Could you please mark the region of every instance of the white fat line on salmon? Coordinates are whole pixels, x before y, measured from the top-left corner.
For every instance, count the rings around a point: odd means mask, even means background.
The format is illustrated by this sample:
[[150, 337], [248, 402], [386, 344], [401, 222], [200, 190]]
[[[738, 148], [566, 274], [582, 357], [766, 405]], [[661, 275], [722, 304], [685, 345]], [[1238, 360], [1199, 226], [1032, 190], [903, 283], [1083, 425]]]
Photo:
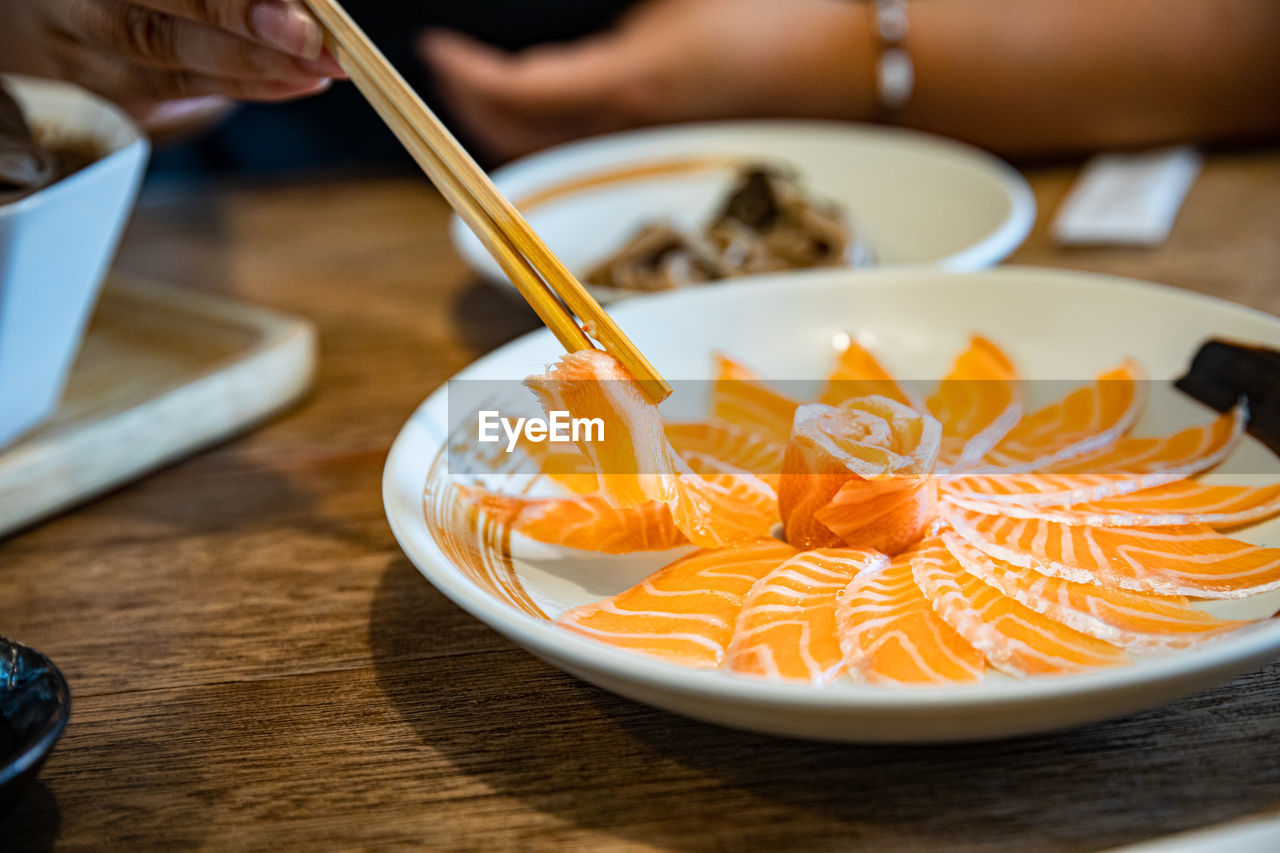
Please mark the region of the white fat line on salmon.
[[599, 442], [604, 440], [604, 421], [600, 418], [573, 418], [568, 411], [550, 411], [547, 418], [532, 417], [506, 418], [497, 411], [483, 410], [478, 412], [478, 441], [484, 443], [500, 442], [504, 433], [507, 441], [506, 453], [514, 452], [522, 434], [527, 441], [535, 443]]

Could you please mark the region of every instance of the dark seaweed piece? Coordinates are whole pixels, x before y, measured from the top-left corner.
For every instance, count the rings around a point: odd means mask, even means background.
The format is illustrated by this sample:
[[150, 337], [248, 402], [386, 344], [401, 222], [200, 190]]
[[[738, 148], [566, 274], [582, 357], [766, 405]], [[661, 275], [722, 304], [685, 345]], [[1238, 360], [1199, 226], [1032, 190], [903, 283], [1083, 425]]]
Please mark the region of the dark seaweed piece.
[[1221, 412], [1229, 411], [1242, 397], [1247, 401], [1249, 409], [1248, 431], [1280, 456], [1280, 352], [1263, 347], [1243, 345], [1215, 339], [1203, 344], [1194, 357], [1187, 374], [1177, 380], [1175, 386], [1192, 397]]

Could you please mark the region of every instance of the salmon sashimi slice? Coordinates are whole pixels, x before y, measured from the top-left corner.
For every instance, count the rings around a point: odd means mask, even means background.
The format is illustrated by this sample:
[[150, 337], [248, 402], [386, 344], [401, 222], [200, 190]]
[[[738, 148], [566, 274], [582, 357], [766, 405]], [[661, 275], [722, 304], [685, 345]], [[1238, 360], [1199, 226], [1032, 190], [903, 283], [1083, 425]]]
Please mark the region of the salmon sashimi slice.
[[870, 396], [883, 396], [919, 410], [923, 407], [923, 401], [905, 387], [899, 384], [879, 362], [871, 352], [852, 340], [839, 357], [836, 367], [828, 378], [827, 385], [818, 401], [835, 407], [854, 398]]
[[712, 457], [742, 471], [756, 475], [776, 490], [786, 444], [771, 441], [760, 434], [723, 421], [670, 422], [665, 425], [666, 435], [674, 450], [683, 456], [694, 453]]
[[1022, 416], [1021, 385], [1018, 374], [1011, 361], [994, 343], [980, 336], [973, 336], [967, 350], [957, 357], [949, 372], [926, 402], [928, 409], [941, 423], [943, 438], [939, 461], [946, 470], [960, 470], [974, 465], [1012, 429]]
[[522, 436], [519, 446], [533, 459], [537, 462], [541, 472], [554, 482], [575, 494], [583, 495], [599, 492], [600, 484], [599, 478], [592, 463], [575, 444], [570, 444], [526, 441]]
[[543, 374], [527, 378], [524, 384], [534, 392], [545, 412], [569, 412], [573, 418], [598, 419], [603, 423], [602, 435], [593, 433], [588, 441], [584, 432], [577, 444], [598, 475], [599, 489], [613, 506], [634, 506], [652, 501], [671, 502], [677, 498], [677, 479], [672, 450], [666, 439], [657, 407], [648, 400], [640, 386], [625, 368], [609, 355], [599, 350], [585, 350], [566, 354]]
[[1197, 481], [1184, 480], [1097, 501], [1074, 504], [1069, 507], [1040, 507], [969, 499], [961, 495], [950, 495], [949, 501], [959, 507], [980, 513], [1025, 518], [1036, 518], [1072, 525], [1089, 525], [1150, 527], [1203, 524], [1216, 528], [1234, 527], [1259, 521], [1280, 514], [1280, 484], [1261, 487], [1204, 484]]
[[853, 577], [864, 571], [877, 571], [888, 565], [888, 558], [878, 552], [844, 549], [828, 549], [801, 553], [786, 561], [755, 584], [745, 598], [725, 660], [726, 667], [734, 671], [774, 679], [806, 682], [818, 686], [830, 683], [844, 671], [844, 661], [836, 630], [837, 597]]
[[565, 547], [611, 554], [666, 550], [689, 544], [687, 537], [676, 527], [668, 504], [656, 502], [627, 507], [613, 507], [599, 494], [560, 498], [531, 498], [501, 494], [459, 485], [462, 494], [486, 512], [497, 515], [516, 532], [536, 541]]
[[792, 439], [788, 444], [779, 489], [779, 504], [787, 542], [805, 549], [843, 546], [877, 550], [893, 556], [921, 538], [936, 516], [936, 486], [930, 475], [939, 450], [940, 426], [934, 418], [883, 396], [854, 399], [838, 407], [810, 403], [798, 409]]
[[706, 454], [687, 452], [681, 460], [690, 470], [679, 475], [680, 498], [670, 507], [674, 523], [698, 547], [723, 547], [770, 536], [773, 527], [780, 519], [776, 491], [761, 479]]
[[749, 474], [728, 469], [713, 458], [689, 454], [690, 458], [699, 468], [679, 474], [681, 499], [671, 503], [653, 502], [623, 507], [612, 506], [601, 493], [568, 497], [533, 498], [499, 494], [463, 486], [457, 487], [482, 509], [499, 515], [517, 532], [538, 542], [614, 554], [667, 549], [688, 543], [703, 547], [722, 547], [767, 537], [779, 518], [775, 493], [768, 485]]
[[1016, 566], [1073, 581], [1146, 592], [1204, 598], [1237, 598], [1280, 588], [1280, 550], [1251, 544], [1225, 537], [1204, 525], [1139, 528], [1067, 525], [1036, 519], [1019, 519], [954, 511], [947, 517], [957, 532], [981, 551]]
[[1192, 607], [1185, 597], [1156, 595], [1074, 582], [1019, 568], [985, 554], [954, 533], [946, 533], [943, 538], [947, 547], [967, 572], [1034, 611], [1081, 632], [1137, 652], [1147, 653], [1164, 652], [1187, 647], [1252, 624], [1246, 621], [1222, 620]]
[[1070, 392], [1063, 399], [1021, 419], [981, 461], [979, 470], [993, 469], [1007, 473], [1041, 470], [1047, 466], [1089, 452], [1107, 448], [1120, 439], [1135, 423], [1143, 410], [1142, 370], [1135, 362], [1127, 361], [1116, 368], [1102, 373], [1091, 386]]
[[947, 557], [938, 539], [930, 539], [894, 558], [888, 567], [881, 571], [866, 571], [855, 576], [839, 596], [836, 613], [838, 636], [849, 674], [856, 680], [872, 683], [915, 684], [941, 684], [975, 682], [982, 678], [985, 666], [983, 655], [945, 623], [935, 612], [914, 579], [913, 564], [918, 561], [941, 561]]
[[979, 474], [946, 478], [941, 485], [943, 496], [996, 503], [1029, 506], [1064, 506], [1105, 499], [1179, 481], [1212, 468], [1227, 458], [1243, 434], [1246, 421], [1245, 411], [1242, 407], [1208, 424], [1186, 429], [1165, 437], [1124, 437], [1112, 447], [1049, 466], [1043, 471], [1031, 474]]
[[721, 353], [716, 353], [715, 358], [716, 377], [711, 389], [712, 417], [758, 433], [768, 441], [784, 445], [789, 438], [794, 414], [799, 402], [769, 387], [755, 371]]
[[727, 549], [698, 551], [671, 563], [632, 588], [603, 601], [570, 609], [559, 621], [567, 627], [605, 643], [653, 656], [684, 666], [710, 668], [721, 665], [745, 597], [754, 584], [796, 553], [795, 549], [773, 539]]
[[1128, 656], [1120, 647], [1076, 630], [1035, 611], [964, 570], [954, 556], [943, 546], [934, 559], [915, 561], [912, 566], [914, 578], [938, 615], [967, 641], [981, 652], [993, 667], [1013, 676], [1061, 674], [1128, 663]]
[[600, 493], [610, 505], [621, 507], [636, 506], [655, 501], [668, 504], [674, 522], [694, 546], [717, 548], [767, 535], [777, 516], [775, 491], [757, 477], [722, 463], [712, 464], [701, 474], [671, 448], [655, 405], [649, 401], [630, 374], [608, 354], [593, 350], [567, 354], [547, 374], [526, 379], [547, 412], [566, 411], [573, 418], [598, 418], [604, 425], [602, 432], [578, 443], [599, 475]]

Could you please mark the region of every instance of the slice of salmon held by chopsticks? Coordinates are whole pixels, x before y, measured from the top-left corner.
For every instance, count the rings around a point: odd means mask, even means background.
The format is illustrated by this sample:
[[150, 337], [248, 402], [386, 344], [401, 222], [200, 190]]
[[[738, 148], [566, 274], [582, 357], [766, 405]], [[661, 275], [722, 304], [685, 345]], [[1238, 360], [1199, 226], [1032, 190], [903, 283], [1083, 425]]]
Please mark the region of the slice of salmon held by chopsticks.
[[657, 406], [649, 400], [640, 386], [613, 357], [596, 349], [567, 354], [543, 374], [525, 379], [525, 384], [535, 391], [545, 412], [565, 411], [573, 418], [601, 419], [604, 433], [577, 442], [599, 476], [600, 493], [611, 506], [622, 508], [657, 502], [666, 504], [678, 529], [698, 547], [723, 547], [766, 536], [776, 517], [776, 495], [771, 487], [752, 474], [710, 458], [685, 459], [675, 451], [667, 437]]
[[584, 430], [577, 444], [598, 476], [601, 493], [613, 506], [632, 506], [652, 501], [669, 502], [677, 497], [677, 472], [672, 451], [666, 438], [657, 406], [651, 403], [638, 382], [613, 357], [599, 350], [585, 350], [565, 354], [543, 374], [527, 378], [523, 383], [533, 391], [545, 412], [567, 412], [575, 419], [600, 420], [603, 424], [602, 434], [587, 435], [592, 431]]

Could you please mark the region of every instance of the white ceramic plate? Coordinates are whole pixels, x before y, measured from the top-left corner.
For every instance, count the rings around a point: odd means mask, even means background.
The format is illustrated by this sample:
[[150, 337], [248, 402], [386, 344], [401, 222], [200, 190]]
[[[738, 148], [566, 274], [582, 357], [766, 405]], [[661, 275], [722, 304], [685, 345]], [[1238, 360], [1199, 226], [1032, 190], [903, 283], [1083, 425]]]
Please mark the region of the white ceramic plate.
[[[989, 154], [964, 144], [913, 131], [856, 124], [791, 121], [757, 121], [683, 125], [608, 135], [549, 149], [500, 168], [493, 176], [498, 188], [516, 202], [571, 181], [633, 165], [670, 162], [691, 158], [723, 156], [790, 164], [814, 193], [833, 200], [848, 210], [880, 266], [928, 265], [956, 272], [988, 268], [1008, 256], [1025, 238], [1035, 219], [1035, 199], [1019, 172]], [[627, 240], [638, 228], [656, 220], [667, 220], [691, 229], [705, 223], [721, 202], [732, 179], [731, 167], [612, 181], [531, 206], [525, 212], [532, 226], [577, 275]], [[511, 287], [474, 235], [455, 216], [452, 229], [453, 244], [472, 267], [495, 282]], [[604, 302], [633, 295], [607, 288], [592, 290]]]
[[[1082, 379], [1130, 354], [1141, 360], [1154, 380], [1167, 380], [1180, 374], [1203, 339], [1218, 335], [1280, 347], [1280, 320], [1232, 304], [1158, 285], [1073, 272], [1012, 267], [961, 276], [925, 271], [828, 272], [706, 287], [619, 306], [614, 316], [667, 378], [706, 378], [713, 348], [740, 355], [772, 377], [820, 377], [834, 360], [832, 341], [848, 330], [884, 355], [888, 368], [905, 377], [938, 376], [972, 331], [987, 334], [1007, 349], [1030, 379]], [[1111, 717], [1160, 704], [1223, 680], [1280, 654], [1280, 620], [1201, 648], [1106, 671], [1022, 680], [991, 677], [981, 685], [946, 687], [884, 687], [844, 683], [821, 689], [774, 683], [713, 671], [691, 671], [597, 643], [519, 610], [479, 586], [445, 557], [424, 522], [422, 494], [430, 466], [446, 435], [447, 401], [443, 388], [428, 398], [407, 423], [391, 450], [384, 474], [384, 502], [392, 528], [408, 556], [434, 585], [464, 609], [541, 658], [590, 682], [637, 700], [724, 725], [805, 737], [854, 741], [933, 741], [1011, 736]], [[571, 606], [594, 601], [627, 588], [672, 557], [651, 554], [619, 558], [557, 555], [515, 560], [515, 573], [533, 600], [553, 618]], [[519, 379], [558, 356], [552, 335], [541, 330], [510, 343], [458, 374], [460, 379]], [[1280, 461], [1250, 438], [1229, 463], [1241, 470], [1280, 479]], [[1218, 615], [1260, 616], [1276, 611], [1280, 598], [1276, 593], [1215, 605]], [[1280, 521], [1249, 528], [1244, 537], [1260, 544], [1280, 545]], [[1204, 422], [1209, 410], [1170, 394], [1188, 424]]]

